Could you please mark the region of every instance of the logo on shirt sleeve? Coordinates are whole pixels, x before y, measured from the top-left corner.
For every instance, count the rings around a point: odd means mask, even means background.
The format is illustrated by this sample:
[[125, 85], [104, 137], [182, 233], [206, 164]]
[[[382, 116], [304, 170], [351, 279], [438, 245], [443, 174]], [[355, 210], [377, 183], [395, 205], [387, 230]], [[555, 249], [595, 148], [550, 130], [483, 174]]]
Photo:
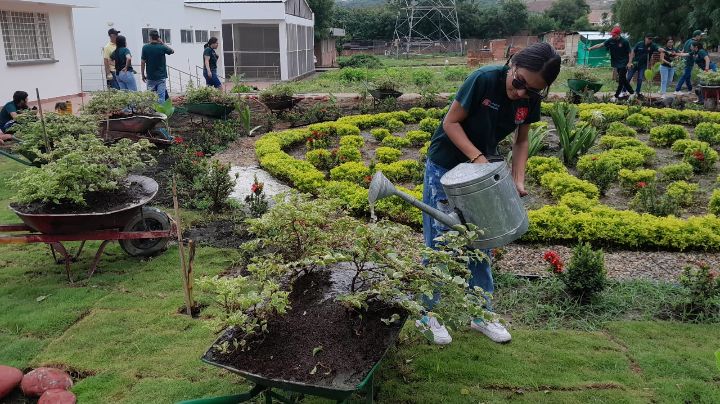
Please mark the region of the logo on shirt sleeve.
[[485, 107], [498, 111], [500, 107], [500, 105], [494, 102], [487, 98], [483, 100], [481, 104]]
[[520, 107], [516, 109], [515, 118], [515, 124], [519, 124], [523, 123], [526, 119], [529, 113], [529, 111], [528, 107]]

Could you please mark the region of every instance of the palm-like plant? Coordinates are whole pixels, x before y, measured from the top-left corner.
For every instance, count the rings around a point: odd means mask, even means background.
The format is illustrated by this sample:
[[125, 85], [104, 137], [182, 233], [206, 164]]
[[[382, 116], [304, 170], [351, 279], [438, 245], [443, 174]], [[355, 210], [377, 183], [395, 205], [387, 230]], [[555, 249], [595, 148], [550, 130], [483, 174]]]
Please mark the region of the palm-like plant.
[[579, 125], [577, 123], [577, 116], [578, 110], [576, 106], [566, 103], [555, 103], [550, 111], [550, 114], [555, 126], [557, 134], [559, 138], [563, 160], [566, 165], [574, 166], [580, 156], [586, 153], [595, 142], [598, 136], [598, 132], [596, 128], [591, 125], [586, 123]]

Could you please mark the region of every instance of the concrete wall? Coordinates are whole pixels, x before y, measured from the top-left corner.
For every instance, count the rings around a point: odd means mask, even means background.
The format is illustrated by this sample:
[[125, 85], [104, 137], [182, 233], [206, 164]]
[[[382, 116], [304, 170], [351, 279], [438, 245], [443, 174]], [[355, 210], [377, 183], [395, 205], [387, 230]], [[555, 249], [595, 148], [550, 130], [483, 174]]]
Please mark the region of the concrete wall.
[[[138, 72], [136, 78], [139, 88], [144, 88], [139, 72], [141, 51], [143, 46], [142, 28], [171, 29], [171, 41], [169, 45], [176, 53], [167, 57], [168, 66], [186, 73], [179, 73], [171, 69], [169, 84], [172, 92], [177, 92], [186, 87], [188, 80], [199, 81], [203, 86], [202, 70], [195, 68], [202, 65], [203, 43], [181, 43], [181, 30], [201, 30], [222, 32], [220, 8], [207, 5], [193, 6], [185, 5], [182, 0], [125, 0], [120, 3], [103, 0], [96, 9], [74, 9], [76, 42], [79, 63], [83, 73], [83, 87], [87, 90], [99, 90], [103, 88], [104, 77], [101, 73], [102, 57], [102, 49], [108, 42], [107, 32], [109, 28], [117, 28], [127, 39], [129, 48], [133, 55], [133, 64]], [[218, 71], [221, 75], [224, 70], [221, 57], [218, 62]], [[222, 37], [218, 34], [221, 44], [217, 52], [222, 55]]]
[[35, 88], [39, 88], [41, 98], [58, 98], [80, 93], [80, 83], [74, 43], [72, 11], [69, 7], [13, 1], [2, 1], [0, 5], [0, 10], [15, 11], [40, 12], [49, 14], [51, 35], [53, 44], [55, 62], [32, 65], [19, 65], [9, 66], [6, 59], [4, 45], [0, 34], [0, 99], [4, 103], [11, 99], [13, 91], [23, 90], [31, 94], [31, 99], [35, 99]]

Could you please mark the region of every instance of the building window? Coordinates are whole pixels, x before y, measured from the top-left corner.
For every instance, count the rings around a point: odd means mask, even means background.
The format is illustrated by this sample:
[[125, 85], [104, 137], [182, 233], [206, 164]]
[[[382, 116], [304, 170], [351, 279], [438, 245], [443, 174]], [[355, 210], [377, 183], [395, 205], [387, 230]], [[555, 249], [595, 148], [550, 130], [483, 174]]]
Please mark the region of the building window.
[[7, 11], [0, 11], [0, 24], [2, 32], [6, 58], [8, 62], [48, 60], [54, 60], [54, 54], [49, 22], [49, 17], [47, 13], [42, 13]]
[[159, 32], [160, 39], [167, 44], [171, 44], [171, 30], [169, 29], [146, 28], [142, 28], [142, 33], [143, 43], [147, 44], [150, 43], [150, 37], [149, 35], [151, 31], [156, 30]]
[[181, 30], [181, 43], [193, 43], [193, 31], [191, 30]]
[[195, 42], [200, 43], [207, 43], [209, 38], [208, 35], [208, 31], [199, 30], [195, 30]]
[[248, 79], [262, 79], [279, 80], [281, 76], [279, 25], [237, 24], [223, 24], [222, 33], [223, 58], [224, 62], [226, 77], [230, 77], [234, 75], [242, 75]]

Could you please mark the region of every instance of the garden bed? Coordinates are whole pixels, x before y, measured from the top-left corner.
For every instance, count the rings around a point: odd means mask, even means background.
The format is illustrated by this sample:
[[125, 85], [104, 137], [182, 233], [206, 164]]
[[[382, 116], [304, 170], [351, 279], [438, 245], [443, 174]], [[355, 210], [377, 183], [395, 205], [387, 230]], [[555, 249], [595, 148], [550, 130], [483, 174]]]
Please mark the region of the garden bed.
[[336, 389], [354, 389], [367, 375], [394, 342], [400, 330], [402, 321], [387, 325], [380, 321], [397, 313], [397, 309], [374, 307], [360, 316], [334, 300], [337, 295], [348, 292], [349, 273], [336, 268], [330, 271], [316, 272], [299, 278], [294, 284], [290, 299], [291, 310], [286, 315], [273, 317], [267, 324], [270, 332], [248, 342], [248, 348], [244, 351], [238, 349], [231, 353], [223, 353], [216, 348], [221, 342], [233, 340], [235, 334], [231, 331], [224, 334], [206, 355], [206, 359], [219, 364], [267, 378], [311, 384]]

